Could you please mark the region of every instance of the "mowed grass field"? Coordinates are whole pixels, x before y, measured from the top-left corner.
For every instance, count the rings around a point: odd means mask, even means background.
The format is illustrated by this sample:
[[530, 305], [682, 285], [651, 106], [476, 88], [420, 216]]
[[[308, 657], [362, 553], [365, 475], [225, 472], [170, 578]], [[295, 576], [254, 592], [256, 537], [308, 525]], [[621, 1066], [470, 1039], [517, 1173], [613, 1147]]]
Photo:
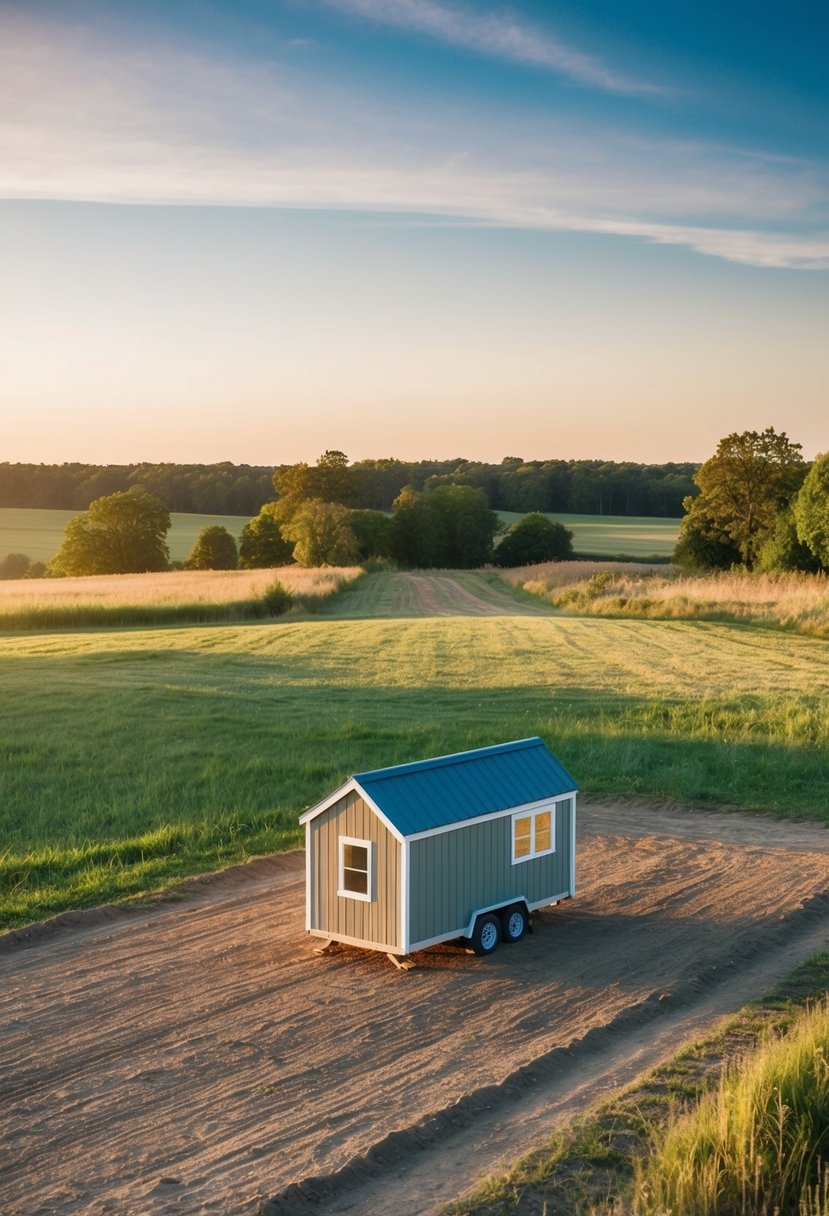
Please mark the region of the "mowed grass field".
[[[55, 555], [61, 544], [66, 525], [78, 512], [61, 510], [0, 508], [0, 559], [12, 552], [24, 553], [34, 560], [48, 561]], [[183, 560], [188, 556], [201, 529], [211, 525], [224, 526], [237, 540], [242, 528], [248, 521], [248, 517], [171, 513], [171, 530], [167, 537], [171, 560]]]
[[829, 642], [747, 625], [697, 621], [617, 620], [561, 615], [480, 575], [436, 575], [370, 574], [314, 618], [263, 623], [0, 635], [0, 914], [4, 926], [162, 886], [173, 878], [301, 843], [296, 821], [300, 812], [355, 771], [536, 734], [542, 735], [589, 795], [635, 795], [755, 809], [829, 821]]
[[[619, 555], [636, 559], [655, 557], [670, 558], [677, 543], [680, 520], [672, 518], [563, 514], [546, 513], [547, 518], [560, 522], [573, 533], [573, 548], [576, 553], [611, 557]], [[498, 512], [500, 518], [510, 526], [524, 517], [516, 512]]]

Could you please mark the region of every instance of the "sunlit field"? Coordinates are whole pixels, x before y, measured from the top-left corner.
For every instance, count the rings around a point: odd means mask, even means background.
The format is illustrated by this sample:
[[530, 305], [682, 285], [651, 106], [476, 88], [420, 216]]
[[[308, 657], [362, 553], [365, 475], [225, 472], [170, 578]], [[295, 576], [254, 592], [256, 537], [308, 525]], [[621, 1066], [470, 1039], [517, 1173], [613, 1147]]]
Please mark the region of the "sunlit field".
[[[0, 559], [10, 552], [24, 553], [33, 560], [48, 561], [54, 556], [61, 545], [65, 528], [70, 519], [77, 515], [78, 511], [19, 508], [0, 508]], [[183, 561], [190, 554], [198, 534], [203, 527], [214, 525], [223, 526], [237, 539], [248, 518], [239, 516], [204, 515], [185, 513], [171, 513], [171, 528], [167, 537], [171, 561]]]
[[[672, 518], [564, 514], [546, 513], [546, 517], [559, 522], [573, 533], [573, 549], [578, 553], [602, 556], [633, 558], [670, 558], [676, 545], [680, 520]], [[498, 512], [500, 518], [509, 525], [517, 522], [524, 516], [514, 512]]]
[[[201, 626], [8, 634], [0, 639], [0, 837], [6, 850], [0, 863], [0, 913], [7, 924], [158, 887], [178, 876], [301, 843], [296, 819], [302, 810], [355, 771], [541, 733], [588, 794], [644, 796], [829, 819], [829, 645], [817, 639], [743, 625], [700, 621], [603, 619], [510, 607], [500, 583], [493, 616], [431, 616], [402, 606], [395, 617], [390, 596], [371, 589], [394, 575], [366, 575], [315, 618]], [[464, 575], [463, 588], [486, 598], [492, 576]], [[367, 609], [380, 601], [387, 616], [372, 619]]]
[[307, 609], [330, 595], [363, 572], [360, 567], [307, 569], [293, 565], [279, 568], [242, 571], [187, 571], [49, 579], [0, 581], [0, 629], [118, 624], [165, 623], [195, 620], [231, 619], [235, 616], [269, 615], [255, 610], [275, 580]]
[[631, 565], [562, 562], [541, 564], [502, 572], [503, 579], [541, 597], [559, 610], [599, 616], [627, 616], [680, 619], [740, 620], [792, 629], [822, 637], [829, 637], [829, 577], [797, 573], [767, 574], [741, 572], [719, 572], [704, 576], [683, 575], [676, 571], [665, 573]]

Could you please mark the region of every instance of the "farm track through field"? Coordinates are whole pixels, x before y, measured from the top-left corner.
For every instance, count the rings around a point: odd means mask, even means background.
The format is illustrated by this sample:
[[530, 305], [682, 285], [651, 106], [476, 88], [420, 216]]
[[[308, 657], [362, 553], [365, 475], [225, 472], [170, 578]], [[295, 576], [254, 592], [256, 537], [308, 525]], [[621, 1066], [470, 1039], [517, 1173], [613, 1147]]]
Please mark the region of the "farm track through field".
[[326, 615], [349, 619], [366, 617], [375, 618], [454, 616], [477, 617], [550, 615], [554, 610], [540, 600], [535, 602], [518, 594], [507, 584], [495, 578], [469, 571], [463, 572], [448, 572], [384, 573], [365, 576], [351, 591], [335, 600]]
[[0, 1209], [7, 1216], [197, 1213], [250, 1214], [270, 1195], [270, 1212], [432, 1213], [475, 1180], [531, 1144], [549, 1125], [666, 1054], [717, 1015], [735, 1009], [825, 942], [829, 931], [829, 833], [815, 825], [613, 803], [580, 811], [579, 890], [575, 901], [538, 915], [535, 935], [482, 961], [449, 944], [420, 954], [416, 971], [399, 975], [384, 956], [345, 949], [328, 959], [315, 956], [303, 931], [303, 855], [288, 854], [189, 884], [183, 898], [121, 909], [94, 910], [0, 939]]

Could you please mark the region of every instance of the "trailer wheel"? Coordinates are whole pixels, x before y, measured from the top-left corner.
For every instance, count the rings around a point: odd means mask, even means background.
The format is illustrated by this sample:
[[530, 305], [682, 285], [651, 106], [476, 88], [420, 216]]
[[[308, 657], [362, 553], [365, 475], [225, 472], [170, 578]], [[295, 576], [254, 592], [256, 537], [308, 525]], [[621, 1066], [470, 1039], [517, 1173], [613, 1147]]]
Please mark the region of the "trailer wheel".
[[492, 914], [485, 914], [477, 918], [470, 941], [474, 954], [482, 956], [489, 955], [496, 949], [501, 939], [501, 930], [498, 918]]
[[500, 911], [500, 923], [502, 939], [507, 943], [516, 943], [524, 937], [528, 929], [528, 915], [524, 904], [514, 904]]

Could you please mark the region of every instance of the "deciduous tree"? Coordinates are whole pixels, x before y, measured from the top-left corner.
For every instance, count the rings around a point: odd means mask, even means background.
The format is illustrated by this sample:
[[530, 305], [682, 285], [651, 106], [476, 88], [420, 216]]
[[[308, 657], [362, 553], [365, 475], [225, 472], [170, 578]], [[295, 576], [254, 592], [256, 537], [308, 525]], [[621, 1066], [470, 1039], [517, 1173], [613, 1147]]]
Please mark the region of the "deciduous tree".
[[132, 489], [100, 498], [91, 503], [88, 510], [69, 521], [60, 550], [50, 564], [54, 572], [66, 575], [114, 574], [163, 570], [168, 567], [169, 553], [165, 538], [171, 522], [169, 511], [159, 499], [140, 490]]
[[297, 563], [307, 567], [348, 565], [356, 560], [357, 552], [356, 538], [349, 522], [350, 511], [341, 504], [312, 499], [303, 503], [282, 530], [283, 535], [294, 544], [294, 558]]
[[528, 514], [511, 526], [495, 551], [495, 560], [498, 565], [512, 567], [553, 560], [562, 560], [572, 556], [572, 533], [559, 522], [550, 520], [543, 513], [534, 512]]
[[238, 559], [236, 541], [228, 530], [218, 525], [210, 525], [200, 530], [192, 551], [184, 564], [187, 569], [208, 570], [228, 570], [236, 568]]
[[794, 507], [794, 514], [798, 538], [805, 544], [825, 568], [829, 569], [829, 452], [818, 456], [805, 479], [797, 497]]
[[742, 562], [750, 568], [754, 565], [764, 539], [774, 526], [778, 513], [788, 502], [801, 484], [805, 471], [800, 444], [792, 443], [784, 432], [778, 433], [770, 427], [761, 432], [751, 431], [730, 434], [721, 440], [714, 455], [701, 466], [694, 479], [700, 490], [699, 497], [685, 499], [686, 514], [680, 529], [680, 552], [684, 541], [690, 544], [693, 534], [727, 550], [733, 547]]
[[292, 561], [294, 548], [293, 543], [285, 539], [272, 512], [265, 507], [260, 513], [242, 528], [239, 543], [239, 565], [243, 568], [268, 568], [286, 565]]

